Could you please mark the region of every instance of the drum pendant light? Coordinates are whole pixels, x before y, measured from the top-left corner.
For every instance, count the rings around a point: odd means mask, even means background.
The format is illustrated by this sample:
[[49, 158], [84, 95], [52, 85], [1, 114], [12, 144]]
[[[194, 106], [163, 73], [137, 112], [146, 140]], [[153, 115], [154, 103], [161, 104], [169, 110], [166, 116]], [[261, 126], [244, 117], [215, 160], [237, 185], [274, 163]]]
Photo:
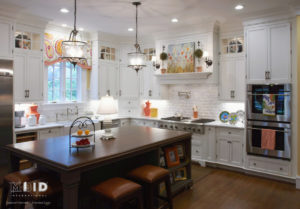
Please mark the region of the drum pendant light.
[[128, 57], [129, 61], [128, 67], [130, 67], [136, 71], [138, 74], [138, 71], [142, 69], [142, 68], [146, 66], [146, 57], [145, 53], [142, 53], [140, 47], [140, 46], [138, 43], [138, 6], [141, 5], [141, 2], [135, 2], [131, 3], [136, 7], [136, 29], [135, 44], [134, 46], [136, 50], [135, 51], [135, 52], [128, 53]]
[[74, 28], [71, 32], [69, 38], [69, 40], [65, 41], [62, 42], [62, 56], [61, 58], [70, 62], [75, 66], [76, 64], [86, 60], [87, 44], [88, 43], [79, 40], [78, 35], [79, 35], [77, 30], [76, 28], [77, 8], [77, 0], [74, 0]]

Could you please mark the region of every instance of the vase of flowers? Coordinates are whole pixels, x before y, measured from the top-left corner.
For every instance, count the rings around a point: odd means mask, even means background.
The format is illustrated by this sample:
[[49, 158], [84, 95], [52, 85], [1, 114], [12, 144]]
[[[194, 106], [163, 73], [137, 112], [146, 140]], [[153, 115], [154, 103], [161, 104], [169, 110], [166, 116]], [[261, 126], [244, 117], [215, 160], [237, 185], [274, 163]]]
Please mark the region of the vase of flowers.
[[167, 70], [164, 65], [166, 60], [168, 59], [168, 55], [165, 51], [164, 53], [165, 47], [164, 45], [163, 47], [163, 51], [160, 55], [160, 60], [162, 61], [162, 65], [161, 72], [162, 74], [166, 73]]

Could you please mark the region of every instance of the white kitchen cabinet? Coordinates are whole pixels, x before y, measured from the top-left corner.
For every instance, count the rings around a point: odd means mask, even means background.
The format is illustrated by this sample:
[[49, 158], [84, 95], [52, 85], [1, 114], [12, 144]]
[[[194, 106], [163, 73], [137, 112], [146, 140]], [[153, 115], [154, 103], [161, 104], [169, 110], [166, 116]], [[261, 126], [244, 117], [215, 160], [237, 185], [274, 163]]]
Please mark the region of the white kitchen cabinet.
[[219, 128], [217, 129], [216, 146], [216, 154], [217, 162], [221, 164], [230, 165], [239, 167], [243, 165], [243, 142], [244, 132], [240, 130], [231, 129]]
[[245, 76], [246, 72], [245, 71], [245, 59], [243, 55], [235, 55], [237, 56], [227, 57], [222, 57], [220, 61], [220, 84], [219, 88], [220, 94], [220, 99], [222, 100], [241, 101], [245, 101], [245, 90], [246, 92]]
[[9, 21], [1, 19], [0, 20], [0, 58], [3, 59], [13, 59], [13, 23]]
[[192, 137], [192, 159], [196, 161], [212, 161], [214, 160], [215, 150], [215, 128], [213, 127], [205, 127], [204, 134], [193, 134]]
[[273, 159], [269, 158], [252, 156], [248, 156], [246, 167], [247, 170], [259, 172], [267, 174], [282, 176], [291, 176], [292, 174], [291, 162], [278, 159]]
[[99, 87], [98, 93], [99, 91], [99, 98], [106, 95], [110, 95], [114, 97], [114, 98], [118, 98], [119, 94], [119, 73], [118, 62], [110, 61], [103, 61], [99, 60], [99, 77], [98, 81]]
[[43, 58], [41, 52], [37, 53], [28, 52], [22, 51], [23, 52], [16, 51], [14, 58], [14, 93], [15, 101], [18, 102], [39, 101], [43, 101]]
[[141, 73], [138, 73], [134, 70], [133, 69], [123, 65], [121, 65], [120, 68], [120, 88], [119, 95], [121, 99], [126, 98], [124, 99], [132, 98], [136, 99], [139, 98], [140, 81], [140, 77]]
[[290, 23], [277, 23], [273, 24], [259, 26], [255, 26], [246, 28], [246, 33], [247, 65], [247, 79], [248, 83], [263, 83], [267, 82], [272, 83], [287, 83], [291, 82], [291, 27]]
[[38, 131], [38, 140], [42, 140], [46, 139], [51, 138], [62, 136], [64, 135], [64, 133], [63, 128], [50, 128], [48, 129], [43, 129]]

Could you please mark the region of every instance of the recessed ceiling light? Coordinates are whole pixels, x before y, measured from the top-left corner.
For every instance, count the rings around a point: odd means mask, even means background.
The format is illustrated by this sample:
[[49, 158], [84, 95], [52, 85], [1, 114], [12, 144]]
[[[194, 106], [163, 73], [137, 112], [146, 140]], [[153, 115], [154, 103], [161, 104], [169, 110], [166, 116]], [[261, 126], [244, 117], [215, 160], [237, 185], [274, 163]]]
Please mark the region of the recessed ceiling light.
[[129, 33], [130, 32], [134, 31], [134, 29], [132, 28], [128, 28]]
[[67, 24], [62, 24], [62, 27], [67, 27]]
[[173, 18], [171, 21], [171, 22], [176, 23], [178, 22], [178, 19], [177, 18]]
[[83, 31], [85, 29], [81, 27], [80, 26], [79, 31]]
[[62, 13], [69, 13], [69, 10], [65, 8], [61, 8], [60, 11]]
[[239, 4], [235, 6], [235, 10], [240, 10], [244, 9], [244, 6], [241, 4]]

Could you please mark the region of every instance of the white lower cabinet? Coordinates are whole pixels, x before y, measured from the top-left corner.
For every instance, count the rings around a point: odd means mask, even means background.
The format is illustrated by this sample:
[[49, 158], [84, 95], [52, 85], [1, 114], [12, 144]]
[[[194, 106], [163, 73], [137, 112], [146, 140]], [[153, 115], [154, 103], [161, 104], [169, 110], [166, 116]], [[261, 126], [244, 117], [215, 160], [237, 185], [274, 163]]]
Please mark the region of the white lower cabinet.
[[243, 140], [244, 134], [243, 130], [230, 129], [224, 128], [218, 128], [217, 130], [216, 145], [216, 154], [217, 162], [223, 164], [235, 166], [239, 166], [239, 167], [243, 165]]
[[64, 135], [64, 131], [63, 128], [51, 128], [49, 129], [43, 129], [38, 131], [38, 140], [42, 140], [46, 139], [51, 138], [62, 136]]
[[259, 172], [274, 175], [286, 176], [290, 176], [291, 174], [291, 164], [289, 161], [285, 161], [283, 160], [266, 158], [262, 157], [248, 156], [247, 164], [246, 166], [248, 170], [258, 171]]
[[204, 134], [193, 134], [192, 137], [192, 159], [195, 161], [212, 161], [214, 160], [215, 146], [215, 128], [213, 127], [205, 127], [205, 129]]

